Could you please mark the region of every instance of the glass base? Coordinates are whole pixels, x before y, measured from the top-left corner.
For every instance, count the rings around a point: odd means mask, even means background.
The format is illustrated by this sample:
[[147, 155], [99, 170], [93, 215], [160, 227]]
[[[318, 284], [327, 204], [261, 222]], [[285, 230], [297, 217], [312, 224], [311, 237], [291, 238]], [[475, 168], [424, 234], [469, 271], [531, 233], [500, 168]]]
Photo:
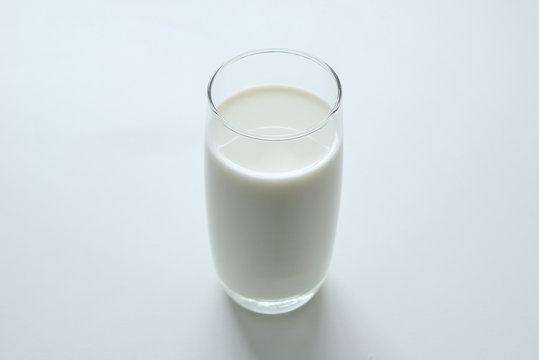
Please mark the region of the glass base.
[[318, 291], [322, 285], [323, 281], [322, 281], [309, 291], [300, 295], [292, 297], [273, 300], [247, 298], [235, 292], [222, 283], [222, 285], [225, 291], [231, 299], [241, 306], [256, 313], [265, 314], [280, 314], [292, 311], [306, 304]]

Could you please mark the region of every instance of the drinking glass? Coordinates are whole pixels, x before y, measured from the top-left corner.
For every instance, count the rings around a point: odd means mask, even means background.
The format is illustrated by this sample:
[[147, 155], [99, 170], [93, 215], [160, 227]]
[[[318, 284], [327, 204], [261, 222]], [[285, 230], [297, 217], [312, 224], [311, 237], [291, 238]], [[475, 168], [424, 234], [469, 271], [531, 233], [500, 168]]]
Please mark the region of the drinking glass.
[[342, 166], [342, 94], [340, 80], [332, 68], [320, 59], [302, 52], [283, 49], [263, 49], [248, 52], [232, 58], [217, 69], [209, 81], [205, 141], [206, 206], [210, 241], [215, 268], [221, 283], [228, 295], [241, 306], [256, 312], [268, 314], [284, 313], [296, 309], [309, 301], [322, 285], [329, 267], [337, 224], [340, 198]]

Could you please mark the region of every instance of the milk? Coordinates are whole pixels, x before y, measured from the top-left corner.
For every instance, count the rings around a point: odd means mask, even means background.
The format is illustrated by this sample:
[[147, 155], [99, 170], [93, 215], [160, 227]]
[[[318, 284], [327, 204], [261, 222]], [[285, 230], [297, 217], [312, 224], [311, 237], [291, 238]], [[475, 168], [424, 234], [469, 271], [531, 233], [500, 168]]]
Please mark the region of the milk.
[[[318, 97], [302, 90], [281, 86], [264, 86], [243, 91], [224, 101], [217, 109], [227, 123], [215, 118], [208, 123], [206, 142], [206, 194], [209, 230], [215, 266], [220, 279], [227, 288], [247, 298], [268, 300], [288, 298], [307, 293], [323, 281], [329, 265], [336, 227], [341, 187], [342, 145], [339, 118], [326, 119], [330, 113], [330, 106]], [[256, 137], [277, 138], [292, 137], [323, 124], [320, 130], [293, 140], [257, 140], [239, 134], [231, 129]]]

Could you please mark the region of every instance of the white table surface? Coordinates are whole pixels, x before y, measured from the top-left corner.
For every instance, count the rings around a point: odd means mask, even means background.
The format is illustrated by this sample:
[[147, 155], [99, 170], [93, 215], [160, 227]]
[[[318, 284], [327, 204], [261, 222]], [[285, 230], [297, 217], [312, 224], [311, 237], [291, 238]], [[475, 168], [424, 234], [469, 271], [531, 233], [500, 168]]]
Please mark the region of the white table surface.
[[[539, 359], [539, 3], [535, 1], [360, 2], [324, 1], [215, 1], [4, 1], [0, 2], [0, 360], [67, 359], [501, 359]], [[283, 47], [306, 51], [321, 57], [336, 69], [344, 85], [345, 165], [340, 223], [330, 273], [323, 290], [304, 308], [286, 315], [271, 317], [253, 314], [233, 304], [219, 287], [212, 265], [205, 216], [202, 151], [206, 83], [216, 66], [245, 49]]]

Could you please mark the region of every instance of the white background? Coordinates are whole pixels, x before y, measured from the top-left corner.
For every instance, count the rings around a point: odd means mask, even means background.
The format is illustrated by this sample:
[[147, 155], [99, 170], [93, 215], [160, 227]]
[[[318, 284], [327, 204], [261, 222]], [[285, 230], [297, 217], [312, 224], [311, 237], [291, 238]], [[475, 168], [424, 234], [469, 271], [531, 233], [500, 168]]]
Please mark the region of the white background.
[[[539, 3], [535, 1], [372, 1], [219, 1], [27, 1], [0, 1], [0, 359], [115, 359], [539, 359]], [[309, 52], [327, 61], [340, 74], [344, 89], [345, 165], [340, 223], [330, 274], [320, 294], [301, 310], [272, 318], [247, 312], [230, 302], [219, 287], [212, 265], [205, 216], [202, 157], [206, 83], [217, 66], [239, 52], [262, 47], [285, 47]]]

